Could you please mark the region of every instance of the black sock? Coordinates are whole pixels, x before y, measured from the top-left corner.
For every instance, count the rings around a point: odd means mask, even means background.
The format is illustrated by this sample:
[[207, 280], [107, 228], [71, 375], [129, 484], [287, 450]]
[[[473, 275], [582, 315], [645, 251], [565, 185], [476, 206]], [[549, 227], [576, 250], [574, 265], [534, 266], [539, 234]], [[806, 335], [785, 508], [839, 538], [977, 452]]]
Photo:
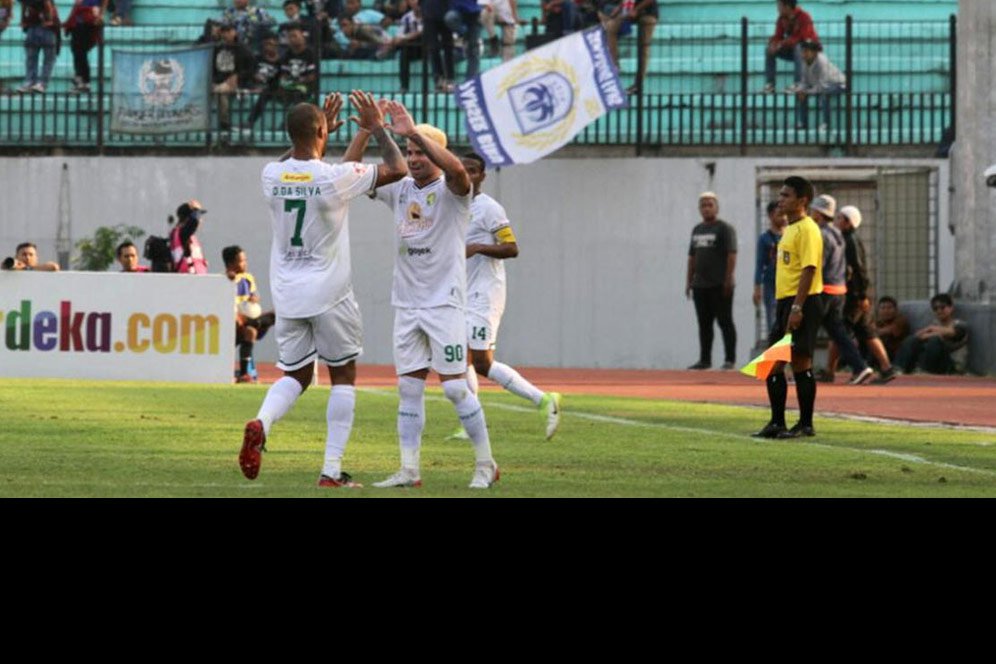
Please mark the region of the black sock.
[[813, 417], [817, 386], [811, 369], [802, 372], [794, 373], [796, 385], [797, 398], [799, 403], [800, 411], [799, 425], [804, 426], [813, 427]]
[[781, 370], [775, 370], [768, 378], [766, 383], [771, 409], [771, 423], [785, 427], [785, 408], [787, 396], [787, 383], [784, 374]]
[[240, 375], [245, 375], [248, 370], [248, 365], [251, 358], [254, 346], [253, 342], [244, 341], [239, 345], [240, 351], [239, 355], [240, 369]]

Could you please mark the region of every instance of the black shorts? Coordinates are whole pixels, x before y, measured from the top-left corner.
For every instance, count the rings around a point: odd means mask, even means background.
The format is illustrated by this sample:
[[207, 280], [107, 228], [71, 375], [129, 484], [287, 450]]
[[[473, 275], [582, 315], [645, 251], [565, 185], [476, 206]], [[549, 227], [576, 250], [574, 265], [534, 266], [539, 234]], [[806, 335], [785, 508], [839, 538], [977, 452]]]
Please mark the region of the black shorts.
[[871, 339], [877, 338], [878, 334], [871, 316], [871, 311], [862, 311], [861, 306], [862, 301], [848, 296], [845, 300], [843, 315], [845, 324], [853, 333], [856, 339], [860, 342], [866, 342]]
[[[824, 313], [821, 294], [807, 296], [802, 307], [802, 321], [798, 329], [792, 332], [792, 345], [793, 357], [797, 354], [813, 358], [818, 330], [821, 325]], [[786, 334], [791, 307], [794, 301], [794, 296], [777, 300], [775, 321], [770, 332], [768, 342], [769, 347], [779, 341]]]

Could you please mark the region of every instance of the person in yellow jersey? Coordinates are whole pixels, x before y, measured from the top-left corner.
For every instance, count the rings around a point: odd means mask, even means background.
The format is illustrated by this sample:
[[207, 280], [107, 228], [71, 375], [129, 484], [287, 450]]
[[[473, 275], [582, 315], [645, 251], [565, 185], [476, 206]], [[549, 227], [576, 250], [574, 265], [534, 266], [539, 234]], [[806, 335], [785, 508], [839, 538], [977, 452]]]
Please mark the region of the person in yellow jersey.
[[814, 185], [804, 178], [793, 175], [785, 180], [778, 196], [780, 211], [789, 219], [777, 248], [776, 285], [776, 319], [769, 336], [769, 345], [773, 345], [787, 333], [793, 334], [791, 359], [800, 411], [799, 422], [790, 429], [786, 427], [785, 410], [788, 388], [781, 361], [776, 364], [766, 382], [772, 418], [754, 437], [765, 438], [794, 438], [816, 435], [812, 424], [817, 385], [811, 368], [816, 337], [823, 315], [821, 300], [822, 282], [823, 240], [818, 226], [806, 213], [814, 197]]

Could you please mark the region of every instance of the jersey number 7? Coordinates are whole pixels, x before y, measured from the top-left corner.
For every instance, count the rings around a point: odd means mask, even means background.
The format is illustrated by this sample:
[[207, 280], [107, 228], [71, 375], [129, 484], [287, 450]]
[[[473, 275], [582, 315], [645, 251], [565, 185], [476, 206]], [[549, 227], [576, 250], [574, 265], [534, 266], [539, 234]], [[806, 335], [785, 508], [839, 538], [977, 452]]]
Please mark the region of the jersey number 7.
[[301, 233], [306, 209], [306, 200], [285, 200], [284, 205], [284, 213], [297, 211], [294, 234], [290, 243], [292, 247], [300, 247], [304, 245], [301, 237]]

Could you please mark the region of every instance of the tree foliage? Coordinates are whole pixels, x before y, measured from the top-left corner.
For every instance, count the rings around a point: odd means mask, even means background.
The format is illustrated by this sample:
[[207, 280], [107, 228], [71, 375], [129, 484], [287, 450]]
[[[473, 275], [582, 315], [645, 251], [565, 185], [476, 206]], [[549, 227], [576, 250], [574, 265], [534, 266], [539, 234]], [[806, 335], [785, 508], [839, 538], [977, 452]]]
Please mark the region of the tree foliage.
[[135, 242], [145, 234], [144, 230], [138, 227], [119, 224], [112, 227], [103, 226], [98, 228], [92, 237], [85, 238], [77, 242], [75, 246], [79, 253], [74, 262], [75, 269], [87, 271], [104, 271], [115, 262], [117, 246], [126, 239]]

